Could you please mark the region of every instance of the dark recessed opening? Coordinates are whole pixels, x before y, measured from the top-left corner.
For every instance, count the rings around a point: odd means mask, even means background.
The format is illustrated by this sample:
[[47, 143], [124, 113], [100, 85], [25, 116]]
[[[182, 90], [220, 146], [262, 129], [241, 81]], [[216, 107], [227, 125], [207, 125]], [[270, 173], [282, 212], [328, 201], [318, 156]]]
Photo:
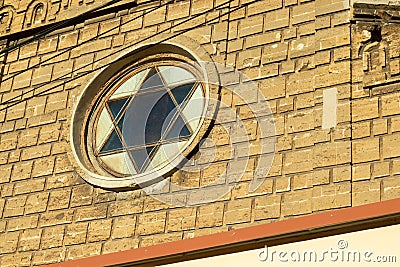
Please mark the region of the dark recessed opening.
[[373, 29], [369, 32], [371, 32], [371, 35], [370, 42], [381, 42], [382, 40], [381, 27], [377, 25], [375, 25]]

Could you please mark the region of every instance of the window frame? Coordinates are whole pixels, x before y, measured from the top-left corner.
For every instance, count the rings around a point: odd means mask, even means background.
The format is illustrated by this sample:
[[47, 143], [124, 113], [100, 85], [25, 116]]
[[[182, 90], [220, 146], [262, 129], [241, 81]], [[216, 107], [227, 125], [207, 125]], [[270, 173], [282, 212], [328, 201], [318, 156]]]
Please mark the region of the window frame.
[[[206, 99], [206, 85], [199, 69], [180, 58], [162, 57], [155, 60], [153, 56], [149, 59], [145, 59], [131, 65], [127, 66], [118, 72], [106, 83], [101, 87], [98, 97], [92, 106], [93, 108], [88, 116], [87, 130], [86, 131], [88, 134], [86, 142], [86, 148], [89, 159], [94, 168], [98, 170], [100, 168], [105, 171], [104, 174], [113, 176], [117, 178], [126, 177], [131, 175], [124, 175], [113, 170], [106, 165], [96, 154], [95, 133], [96, 129], [92, 126], [96, 126], [102, 110], [110, 98], [127, 80], [144, 70], [162, 66], [173, 66], [183, 68], [192, 74], [196, 79], [194, 88], [200, 85], [202, 88], [203, 98]], [[198, 128], [202, 126], [203, 121], [201, 119], [196, 129], [192, 129], [191, 135], [185, 141], [188, 143], [192, 142], [192, 137], [198, 134]], [[155, 169], [160, 172], [167, 165], [165, 161]], [[206, 106], [206, 101], [203, 101], [203, 116]], [[183, 83], [174, 84], [174, 87], [188, 83], [183, 82]], [[147, 170], [137, 174], [146, 174]], [[169, 89], [166, 90], [170, 93], [170, 87], [164, 86]], [[184, 124], [189, 124], [186, 120]], [[137, 91], [133, 97], [136, 97]], [[144, 79], [141, 84], [145, 81]]]
[[144, 176], [142, 175], [114, 178], [100, 168], [93, 166], [87, 155], [86, 137], [89, 132], [85, 132], [88, 112], [92, 109], [94, 102], [100, 95], [102, 86], [108, 82], [112, 77], [122, 69], [130, 65], [137, 64], [150, 60], [156, 60], [162, 57], [190, 63], [198, 69], [204, 79], [206, 95], [205, 111], [206, 115], [202, 123], [189, 146], [184, 151], [184, 155], [190, 156], [195, 154], [201, 139], [209, 133], [215, 120], [221, 96], [221, 77], [216, 65], [207, 50], [197, 41], [187, 36], [180, 35], [164, 42], [159, 42], [155, 40], [144, 41], [139, 46], [129, 47], [122, 51], [114, 54], [110, 51], [110, 58], [104, 64], [102, 68], [97, 68], [78, 83], [73, 85], [75, 95], [74, 100], [69, 107], [71, 116], [68, 120], [69, 132], [65, 137], [70, 146], [67, 155], [75, 171], [74, 175], [78, 176], [91, 185], [110, 191], [122, 191], [139, 189], [158, 182], [172, 175], [183, 164], [183, 158], [177, 159], [167, 168], [163, 170], [164, 175], [160, 176], [158, 173]]

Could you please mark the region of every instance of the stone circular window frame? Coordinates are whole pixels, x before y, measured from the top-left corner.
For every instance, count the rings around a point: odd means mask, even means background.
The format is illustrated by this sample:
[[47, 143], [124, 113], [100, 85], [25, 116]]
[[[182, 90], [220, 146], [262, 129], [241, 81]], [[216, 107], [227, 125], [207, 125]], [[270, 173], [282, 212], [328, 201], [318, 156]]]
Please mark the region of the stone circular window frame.
[[[106, 173], [119, 177], [124, 177], [129, 176], [120, 174], [109, 168], [106, 164], [102, 165], [101, 159], [93, 153], [95, 146], [94, 142], [96, 129], [91, 127], [97, 125], [97, 121], [100, 113], [105, 103], [102, 99], [107, 99], [118, 89], [118, 85], [122, 84], [132, 76], [144, 70], [150, 68], [163, 66], [172, 66], [179, 67], [188, 71], [196, 77], [196, 83], [201, 84], [204, 98], [205, 92], [205, 84], [197, 81], [204, 81], [203, 77], [197, 68], [185, 62], [187, 59], [181, 56], [174, 55], [171, 57], [168, 53], [162, 59], [151, 56], [138, 61], [119, 72], [112, 78], [100, 89], [101, 95], [97, 97], [95, 103], [91, 105], [93, 108], [87, 119], [88, 123], [87, 140], [87, 152], [89, 159], [94, 167], [97, 169], [101, 168], [106, 170]], [[194, 131], [191, 135], [191, 137], [198, 134], [198, 131]], [[202, 125], [204, 120], [205, 119], [200, 120], [198, 125]], [[191, 138], [190, 138], [184, 142], [191, 142]], [[161, 164], [161, 166], [165, 165], [165, 162]], [[155, 169], [162, 169], [162, 167], [158, 168]], [[205, 113], [201, 115], [204, 117]]]
[[[181, 36], [170, 41], [159, 44], [148, 43], [127, 52], [123, 55], [115, 58], [111, 64], [97, 72], [94, 77], [86, 82], [87, 84], [78, 98], [72, 110], [72, 114], [70, 132], [70, 141], [72, 150], [70, 154], [70, 159], [79, 175], [86, 181], [92, 185], [107, 189], [116, 190], [133, 189], [143, 187], [150, 184], [158, 182], [172, 174], [177, 167], [184, 162], [185, 158], [193, 152], [212, 124], [212, 118], [216, 115], [217, 105], [209, 103], [209, 99], [214, 99], [218, 100], [220, 97], [219, 74], [209, 55], [206, 51], [200, 44], [188, 37]], [[205, 103], [203, 113], [203, 117], [200, 122], [200, 126], [193, 134], [183, 149], [183, 153], [179, 154], [166, 165], [162, 166], [151, 171], [133, 175], [126, 177], [113, 177], [102, 168], [94, 164], [88, 153], [87, 136], [91, 131], [87, 128], [94, 105], [104, 93], [104, 89], [108, 82], [115, 75], [129, 66], [138, 66], [141, 64], [157, 60], [160, 61], [160, 56], [166, 59], [179, 61], [189, 65], [198, 70], [203, 79]]]

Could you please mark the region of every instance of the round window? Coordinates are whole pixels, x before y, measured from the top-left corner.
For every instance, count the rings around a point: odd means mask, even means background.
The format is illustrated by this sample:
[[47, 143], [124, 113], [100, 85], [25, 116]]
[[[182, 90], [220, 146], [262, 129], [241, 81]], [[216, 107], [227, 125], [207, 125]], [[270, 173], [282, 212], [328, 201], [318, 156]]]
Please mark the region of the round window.
[[87, 142], [90, 159], [95, 165], [99, 165], [107, 172], [118, 177], [145, 173], [169, 164], [186, 146], [199, 127], [204, 107], [204, 87], [197, 77], [196, 70], [188, 65], [172, 61], [163, 61], [146, 64], [140, 68], [126, 69], [119, 73], [104, 87], [102, 96], [98, 100], [90, 117], [88, 138]]
[[[151, 49], [143, 48], [133, 51], [124, 55], [93, 75], [88, 81], [72, 111], [70, 139], [72, 151], [70, 159], [79, 175], [89, 183], [104, 188], [123, 190], [133, 188], [143, 187], [160, 181], [169, 175], [187, 161], [211, 126], [218, 106], [213, 99], [219, 99], [218, 71], [206, 52], [199, 48], [197, 43], [188, 38], [178, 39], [179, 45], [171, 44], [156, 44]], [[189, 45], [193, 49], [186, 49]], [[194, 48], [196, 57], [192, 52]]]

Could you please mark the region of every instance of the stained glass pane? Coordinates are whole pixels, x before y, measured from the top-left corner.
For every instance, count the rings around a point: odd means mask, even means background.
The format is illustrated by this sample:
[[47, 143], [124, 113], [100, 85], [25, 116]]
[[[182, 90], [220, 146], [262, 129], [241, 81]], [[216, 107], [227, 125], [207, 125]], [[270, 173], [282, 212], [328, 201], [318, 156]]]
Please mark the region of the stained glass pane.
[[105, 140], [109, 135], [113, 129], [113, 123], [108, 112], [106, 108], [104, 107], [99, 117], [97, 124], [96, 133], [95, 132], [96, 138], [96, 149], [98, 150]]
[[121, 132], [123, 132], [123, 128], [124, 130], [123, 125], [124, 127], [126, 113], [124, 113], [121, 117], [120, 115], [120, 120], [119, 120], [117, 125]]
[[175, 66], [162, 66], [158, 67], [162, 76], [164, 80], [168, 86], [173, 86], [174, 84], [191, 82], [196, 80], [193, 74], [182, 68]]
[[202, 86], [198, 85], [195, 91], [188, 101], [187, 105], [185, 107], [182, 112], [192, 129], [195, 130], [197, 127], [200, 121], [203, 111], [204, 104], [204, 100]]
[[[193, 134], [193, 130], [197, 128], [204, 108], [204, 97], [202, 87], [199, 85], [194, 88], [196, 80], [193, 74], [182, 68], [174, 66], [161, 66], [157, 67], [151, 67], [136, 74], [124, 82], [114, 93], [107, 102], [107, 109], [103, 110], [98, 119], [96, 133], [96, 146], [100, 149], [99, 156], [104, 164], [110, 169], [122, 174], [132, 174], [144, 172], [146, 168], [150, 170], [169, 161], [177, 155], [186, 144], [186, 140]], [[113, 120], [117, 122], [118, 129], [114, 129]], [[123, 140], [120, 139], [117, 130], [122, 132]], [[181, 106], [179, 111], [176, 105]]]
[[165, 163], [174, 159], [178, 154], [182, 152], [182, 149], [186, 143], [185, 141], [181, 141], [183, 142], [179, 142], [164, 144], [160, 146], [160, 147], [154, 155], [153, 159], [152, 159], [151, 163], [147, 169], [148, 170], [155, 168]]
[[[165, 125], [169, 125], [176, 112], [176, 108], [169, 94], [165, 91], [155, 91], [157, 92], [137, 95], [128, 109], [124, 118], [125, 120], [124, 126], [122, 131], [125, 139], [129, 147], [142, 146], [158, 142], [166, 128]], [[129, 121], [129, 124], [125, 123]]]
[[123, 149], [123, 146], [119, 137], [116, 131], [114, 130], [107, 141], [102, 148], [100, 152], [100, 154]]
[[131, 163], [128, 155], [127, 152], [125, 152], [114, 154], [102, 156], [101, 159], [109, 168], [117, 172], [122, 174], [126, 174], [126, 175], [135, 173], [133, 169], [129, 167]]
[[182, 104], [189, 94], [194, 84], [192, 83], [190, 84], [188, 84], [181, 86], [176, 87], [171, 89], [171, 91], [175, 98], [178, 104], [178, 105]]
[[118, 120], [123, 113], [123, 110], [126, 106], [127, 105], [130, 98], [124, 98], [122, 99], [111, 101], [108, 102], [108, 105], [113, 116], [115, 120]]
[[187, 126], [185, 126], [187, 125], [183, 126], [180, 132], [180, 135], [178, 135], [182, 138], [187, 137], [189, 137], [191, 134]]
[[140, 91], [144, 91], [150, 89], [160, 88], [164, 86], [162, 82], [161, 78], [155, 68], [153, 68], [150, 72], [147, 79], [145, 81], [141, 87]]
[[191, 135], [191, 134], [184, 121], [180, 115], [172, 126], [170, 130], [167, 135], [166, 140], [178, 140], [179, 138], [188, 137]]
[[154, 147], [147, 147], [147, 148], [131, 150], [130, 152], [139, 170], [142, 170], [144, 166], [148, 160], [154, 152], [155, 151]]
[[110, 98], [112, 100], [118, 98], [120, 98], [133, 95], [138, 89], [140, 84], [144, 81], [143, 80], [146, 76], [150, 70], [146, 68], [146, 70], [140, 72], [130, 78], [121, 85], [113, 94]]

